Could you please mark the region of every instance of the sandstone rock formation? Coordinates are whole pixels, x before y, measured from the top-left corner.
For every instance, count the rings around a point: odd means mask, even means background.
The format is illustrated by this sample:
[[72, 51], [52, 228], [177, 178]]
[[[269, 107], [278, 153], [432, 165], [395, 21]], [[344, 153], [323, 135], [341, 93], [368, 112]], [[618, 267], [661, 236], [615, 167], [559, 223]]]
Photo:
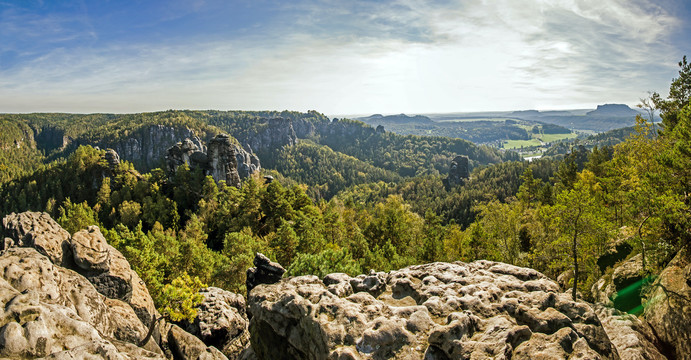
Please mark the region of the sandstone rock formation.
[[246, 286], [248, 294], [255, 286], [262, 284], [272, 284], [278, 282], [282, 277], [285, 272], [285, 270], [280, 264], [270, 261], [270, 259], [261, 253], [257, 253], [253, 261], [255, 267], [247, 269], [246, 280]]
[[689, 250], [686, 248], [679, 252], [663, 271], [652, 285], [652, 291], [646, 301], [646, 307], [644, 318], [648, 322], [663, 345], [663, 349], [667, 351], [669, 355], [681, 359], [691, 359], [691, 308], [691, 262]]
[[249, 294], [248, 303], [252, 349], [259, 359], [389, 359], [546, 358], [617, 359], [618, 355], [593, 310], [587, 303], [573, 301], [568, 294], [560, 293], [557, 284], [534, 270], [488, 261], [478, 261], [471, 263], [435, 263], [410, 267], [388, 273], [374, 273], [353, 278], [343, 274], [329, 274], [323, 281], [314, 276], [303, 276], [284, 279], [274, 284], [257, 285]]
[[457, 155], [452, 161], [449, 169], [449, 173], [447, 178], [443, 180], [445, 186], [448, 190], [456, 186], [464, 184], [470, 175], [469, 170], [469, 158], [464, 155]]
[[190, 129], [183, 127], [175, 127], [164, 125], [153, 125], [139, 129], [126, 138], [114, 143], [105, 143], [95, 144], [105, 148], [113, 148], [119, 155], [122, 159], [130, 161], [140, 170], [147, 170], [160, 166], [161, 159], [165, 157], [167, 149], [176, 144], [181, 139], [190, 139], [200, 150], [204, 151], [204, 145], [199, 137]]
[[242, 179], [246, 179], [260, 169], [259, 159], [250, 152], [246, 151], [231, 141], [229, 136], [224, 134], [219, 134], [208, 142], [208, 152], [206, 153], [188, 139], [178, 143], [168, 149], [166, 155], [166, 167], [170, 177], [173, 175], [179, 166], [186, 164], [193, 169], [197, 168], [201, 169], [211, 176], [218, 182], [224, 180], [228, 185], [239, 187]]
[[667, 358], [658, 350], [662, 347], [650, 326], [644, 321], [633, 315], [623, 313], [613, 308], [604, 306], [596, 303], [593, 307], [597, 314], [609, 338], [617, 350], [621, 359], [642, 359], [661, 360]]
[[249, 321], [247, 317], [244, 296], [213, 287], [209, 287], [200, 291], [204, 298], [197, 308], [197, 316], [193, 322], [187, 326], [187, 331], [199, 338], [207, 345], [215, 347], [230, 359], [238, 359], [243, 350], [249, 345], [249, 334], [248, 327]]
[[121, 253], [108, 244], [97, 227], [92, 226], [71, 236], [45, 213], [26, 212], [19, 214], [10, 214], [3, 219], [3, 235], [7, 236], [0, 252], [0, 341], [0, 358], [30, 358], [45, 357], [51, 359], [96, 358], [119, 359], [164, 359], [167, 352], [179, 359], [225, 359], [222, 353], [182, 330], [170, 334], [171, 325], [161, 323], [153, 339], [140, 346], [148, 331], [152, 317], [159, 316], [144, 283], [131, 268]]
[[289, 119], [279, 118], [263, 119], [263, 125], [259, 127], [258, 131], [252, 134], [248, 134], [247, 138], [237, 138], [244, 144], [248, 144], [253, 150], [261, 153], [269, 151], [274, 151], [285, 146], [291, 146], [297, 144], [297, 136], [293, 126], [293, 122]]
[[150, 342], [147, 348], [140, 348], [133, 345], [144, 337], [147, 329], [127, 303], [114, 299], [109, 299], [98, 293], [91, 283], [75, 272], [55, 265], [47, 258], [32, 248], [9, 248], [0, 255], [0, 301], [3, 311], [0, 317], [0, 357], [30, 358], [49, 356], [53, 358], [68, 358], [85, 354], [100, 355], [105, 359], [109, 354], [113, 358], [146, 358], [163, 359], [163, 353], [155, 343]]

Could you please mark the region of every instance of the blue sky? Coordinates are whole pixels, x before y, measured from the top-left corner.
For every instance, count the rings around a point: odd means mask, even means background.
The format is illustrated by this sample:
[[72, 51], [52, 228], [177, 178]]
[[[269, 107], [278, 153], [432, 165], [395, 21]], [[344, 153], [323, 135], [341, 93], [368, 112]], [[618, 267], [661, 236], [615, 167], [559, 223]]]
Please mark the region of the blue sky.
[[691, 4], [682, 0], [453, 0], [431, 1], [316, 0], [278, 1], [263, 0], [133, 1], [0, 1], [0, 112], [135, 112], [171, 109], [316, 110], [329, 114], [414, 113], [532, 109], [594, 108], [599, 103], [623, 103], [634, 105], [651, 90], [665, 93], [683, 55], [691, 55]]

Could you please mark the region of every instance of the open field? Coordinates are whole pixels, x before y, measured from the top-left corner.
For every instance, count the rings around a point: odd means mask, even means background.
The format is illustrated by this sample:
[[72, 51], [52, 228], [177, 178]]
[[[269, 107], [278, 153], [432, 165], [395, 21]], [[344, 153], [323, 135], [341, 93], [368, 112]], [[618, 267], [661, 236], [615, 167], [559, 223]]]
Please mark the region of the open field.
[[578, 134], [574, 133], [569, 133], [571, 134], [545, 134], [540, 136], [543, 142], [552, 142], [567, 139], [576, 138]]

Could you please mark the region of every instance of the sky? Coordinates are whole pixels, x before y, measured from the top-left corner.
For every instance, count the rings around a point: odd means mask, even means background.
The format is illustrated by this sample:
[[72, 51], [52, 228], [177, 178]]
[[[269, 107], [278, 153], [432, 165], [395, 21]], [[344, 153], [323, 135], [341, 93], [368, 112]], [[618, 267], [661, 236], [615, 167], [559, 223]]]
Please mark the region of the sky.
[[0, 112], [130, 113], [177, 109], [258, 110], [316, 110], [325, 114], [430, 113], [539, 109], [543, 110], [595, 108], [597, 104], [622, 103], [634, 106], [652, 90], [665, 95], [683, 55], [691, 55], [691, 1], [681, 0], [442, 0], [438, 1], [386, 0], [198, 0], [0, 1]]

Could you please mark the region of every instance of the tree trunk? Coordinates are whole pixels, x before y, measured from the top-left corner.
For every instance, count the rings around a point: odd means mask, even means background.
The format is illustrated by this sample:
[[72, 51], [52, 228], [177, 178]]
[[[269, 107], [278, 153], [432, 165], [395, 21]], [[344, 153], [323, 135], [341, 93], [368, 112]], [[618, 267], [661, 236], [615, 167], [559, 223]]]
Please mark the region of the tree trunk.
[[577, 298], [577, 288], [579, 272], [578, 267], [577, 245], [578, 229], [579, 221], [581, 213], [581, 209], [580, 208], [574, 222], [574, 229], [572, 247], [573, 256], [574, 264], [574, 275], [573, 280], [572, 298], [575, 302]]

